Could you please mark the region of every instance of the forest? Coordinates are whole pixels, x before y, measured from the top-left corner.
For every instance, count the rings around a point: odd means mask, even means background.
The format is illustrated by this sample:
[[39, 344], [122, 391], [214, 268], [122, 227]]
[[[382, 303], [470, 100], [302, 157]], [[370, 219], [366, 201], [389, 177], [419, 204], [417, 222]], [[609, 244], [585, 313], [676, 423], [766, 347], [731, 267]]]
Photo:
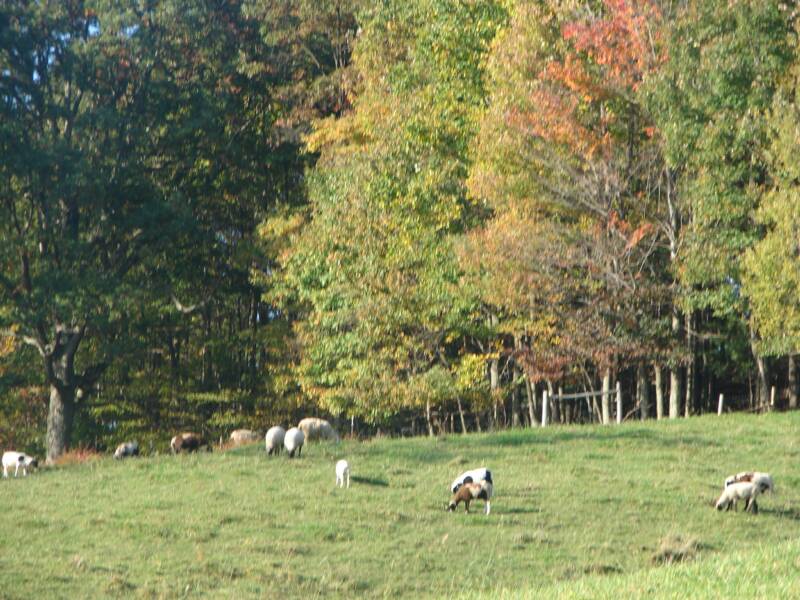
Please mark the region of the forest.
[[553, 422], [611, 422], [616, 410], [610, 391], [619, 385], [625, 419], [676, 418], [716, 411], [722, 393], [726, 410], [761, 411], [798, 408], [797, 354], [800, 350], [800, 148], [798, 9], [795, 1], [757, 0], [4, 0], [0, 13], [0, 445], [58, 456], [74, 446], [104, 449], [134, 437], [151, 449], [185, 427], [216, 438], [239, 426], [259, 429], [314, 414], [332, 418], [344, 433], [408, 435], [539, 425], [543, 392], [605, 392], [589, 402], [555, 401], [549, 409]]

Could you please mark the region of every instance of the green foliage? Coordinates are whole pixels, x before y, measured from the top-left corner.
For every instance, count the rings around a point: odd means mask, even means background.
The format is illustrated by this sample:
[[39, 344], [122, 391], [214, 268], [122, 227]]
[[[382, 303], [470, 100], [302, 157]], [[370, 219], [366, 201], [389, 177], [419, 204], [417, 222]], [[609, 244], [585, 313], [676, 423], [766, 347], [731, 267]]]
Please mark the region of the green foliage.
[[285, 259], [288, 298], [306, 314], [296, 328], [303, 351], [298, 373], [304, 391], [327, 410], [375, 419], [439, 394], [426, 373], [442, 359], [445, 344], [451, 334], [464, 326], [464, 318], [475, 299], [457, 288], [459, 272], [453, 247], [453, 235], [463, 231], [476, 213], [464, 187], [468, 166], [467, 146], [475, 131], [484, 100], [483, 65], [486, 51], [504, 12], [493, 2], [464, 3], [438, 0], [416, 3], [390, 2], [363, 14], [363, 32], [356, 45], [352, 69], [360, 77], [353, 96], [353, 111], [340, 118], [320, 121], [309, 139], [310, 148], [322, 154], [309, 183], [312, 217]]
[[800, 200], [798, 184], [800, 180], [796, 159], [798, 150], [797, 128], [800, 123], [800, 113], [797, 107], [798, 78], [797, 43], [795, 38], [794, 47], [795, 57], [792, 69], [775, 95], [768, 123], [771, 133], [769, 155], [774, 187], [765, 197], [756, 215], [758, 223], [766, 229], [766, 233], [745, 256], [744, 289], [752, 310], [752, 319], [760, 340], [759, 348], [763, 353], [776, 355], [797, 354], [800, 350], [800, 304], [797, 292], [800, 287]]

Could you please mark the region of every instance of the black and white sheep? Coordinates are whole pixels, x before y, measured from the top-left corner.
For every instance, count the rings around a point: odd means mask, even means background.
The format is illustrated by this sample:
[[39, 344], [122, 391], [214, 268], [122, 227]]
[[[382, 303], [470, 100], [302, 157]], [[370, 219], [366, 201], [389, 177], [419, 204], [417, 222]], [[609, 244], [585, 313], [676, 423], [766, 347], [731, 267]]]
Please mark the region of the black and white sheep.
[[320, 440], [339, 441], [339, 435], [328, 421], [320, 418], [309, 417], [301, 420], [298, 424], [297, 428], [304, 432], [306, 441], [315, 441]]
[[137, 442], [126, 442], [118, 445], [114, 453], [114, 459], [122, 459], [127, 457], [138, 456], [139, 454], [139, 446]]
[[280, 426], [273, 426], [266, 432], [265, 441], [266, 450], [268, 455], [279, 454], [283, 446], [286, 433], [286, 430]]
[[14, 477], [16, 478], [21, 467], [23, 472], [23, 476], [27, 476], [28, 468], [38, 468], [38, 460], [24, 453], [12, 451], [5, 451], [2, 457], [3, 475], [4, 479], [8, 477], [8, 471], [12, 466], [14, 469]]
[[298, 457], [300, 456], [303, 445], [305, 441], [305, 435], [302, 430], [296, 427], [293, 427], [286, 432], [284, 439], [284, 445], [288, 453], [289, 459], [293, 458], [296, 452]]
[[486, 515], [490, 514], [490, 502], [493, 491], [493, 486], [491, 482], [485, 479], [478, 482], [466, 482], [459, 486], [448, 505], [447, 510], [453, 512], [455, 511], [459, 503], [463, 501], [465, 505], [465, 512], [469, 514], [469, 505], [474, 500], [479, 499], [484, 501], [484, 511]]
[[491, 471], [484, 467], [481, 467], [467, 471], [461, 474], [455, 479], [451, 485], [451, 492], [456, 493], [461, 486], [466, 483], [479, 482], [483, 480], [493, 483]]

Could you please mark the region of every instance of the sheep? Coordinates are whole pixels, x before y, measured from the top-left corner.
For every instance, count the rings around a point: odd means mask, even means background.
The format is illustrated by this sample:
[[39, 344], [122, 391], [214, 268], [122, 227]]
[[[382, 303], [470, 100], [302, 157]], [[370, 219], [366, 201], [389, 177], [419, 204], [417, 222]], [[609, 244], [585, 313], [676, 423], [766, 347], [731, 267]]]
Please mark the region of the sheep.
[[266, 450], [268, 455], [279, 454], [284, 443], [286, 432], [281, 426], [274, 426], [269, 429], [265, 436]]
[[4, 478], [8, 478], [8, 469], [14, 466], [14, 478], [18, 476], [19, 469], [22, 468], [23, 476], [27, 476], [29, 468], [33, 469], [38, 467], [38, 460], [24, 453], [12, 451], [5, 451], [2, 457], [3, 475]]
[[[774, 493], [774, 483], [770, 473], [750, 471], [748, 472], [741, 472], [735, 475], [729, 476], [725, 481], [725, 488], [735, 483], [746, 482], [751, 482], [759, 486], [758, 494], [762, 494], [768, 492]], [[752, 502], [752, 507], [746, 506], [746, 508], [752, 508], [753, 513], [757, 513], [758, 507], [754, 496]]]
[[298, 425], [297, 428], [303, 431], [307, 441], [326, 440], [339, 441], [339, 435], [328, 421], [319, 418], [309, 417], [301, 420]]
[[237, 429], [230, 434], [230, 439], [235, 445], [239, 445], [257, 441], [259, 438], [259, 434], [254, 431], [246, 429]]
[[726, 486], [715, 505], [717, 510], [730, 510], [731, 506], [735, 508], [739, 499], [745, 499], [745, 511], [750, 511], [757, 515], [757, 506], [755, 503], [755, 499], [760, 492], [760, 487], [758, 483], [743, 481], [741, 482], [734, 482]]
[[209, 451], [212, 450], [210, 446], [202, 436], [198, 434], [190, 432], [184, 432], [173, 437], [170, 444], [171, 449], [174, 455], [183, 451], [190, 452], [196, 452], [200, 447], [205, 445]]
[[470, 482], [464, 483], [458, 487], [447, 507], [447, 511], [454, 512], [461, 501], [465, 502], [465, 512], [469, 514], [469, 508], [470, 502], [476, 499], [480, 499], [484, 501], [485, 506], [484, 511], [486, 515], [490, 515], [490, 502], [493, 491], [493, 486], [491, 482], [487, 480], [482, 480], [479, 482]]
[[461, 474], [455, 479], [451, 485], [451, 492], [456, 493], [461, 486], [466, 483], [479, 482], [483, 480], [493, 484], [491, 471], [484, 467], [481, 467], [467, 471]]
[[298, 428], [294, 427], [286, 432], [284, 439], [284, 446], [288, 452], [288, 456], [290, 459], [294, 457], [296, 451], [299, 458], [302, 448], [305, 441], [305, 435], [303, 431]]
[[114, 459], [118, 460], [126, 457], [135, 456], [139, 456], [139, 446], [137, 442], [126, 442], [118, 445], [114, 453]]
[[347, 460], [342, 459], [337, 462], [335, 467], [336, 477], [336, 485], [339, 487], [344, 487], [346, 478], [347, 483], [346, 487], [349, 488], [350, 486], [350, 469], [349, 464]]

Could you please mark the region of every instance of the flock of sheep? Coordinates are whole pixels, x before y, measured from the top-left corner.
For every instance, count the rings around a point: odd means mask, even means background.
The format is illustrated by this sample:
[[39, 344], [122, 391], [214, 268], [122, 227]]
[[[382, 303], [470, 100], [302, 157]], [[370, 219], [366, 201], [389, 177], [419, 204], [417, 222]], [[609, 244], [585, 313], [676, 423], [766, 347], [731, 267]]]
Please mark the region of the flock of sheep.
[[[312, 417], [302, 419], [297, 426], [286, 430], [279, 426], [270, 427], [265, 436], [266, 453], [270, 456], [279, 454], [284, 447], [290, 459], [300, 455], [305, 442], [318, 440], [339, 441], [339, 435], [327, 420]], [[758, 510], [756, 499], [761, 494], [774, 491], [774, 483], [770, 473], [747, 471], [726, 478], [722, 494], [715, 504], [717, 510], [735, 509], [739, 500], [745, 500], [745, 511], [757, 514]], [[447, 511], [454, 511], [462, 501], [468, 514], [471, 501], [483, 500], [485, 515], [490, 514], [493, 483], [491, 471], [483, 466], [460, 474], [451, 484], [452, 497], [447, 506]], [[3, 477], [7, 478], [10, 469], [14, 468], [14, 478], [22, 469], [23, 476], [27, 476], [28, 470], [38, 467], [38, 462], [35, 458], [21, 452], [7, 451], [2, 455]], [[195, 452], [204, 446], [210, 451], [211, 445], [199, 434], [188, 432], [173, 436], [170, 445], [172, 453]], [[340, 460], [335, 464], [336, 486], [350, 488], [350, 466], [347, 460]], [[139, 455], [139, 447], [137, 442], [126, 442], [119, 445], [114, 452], [115, 460]], [[250, 430], [241, 429], [233, 432], [230, 437], [234, 445], [257, 441], [260, 435]]]

